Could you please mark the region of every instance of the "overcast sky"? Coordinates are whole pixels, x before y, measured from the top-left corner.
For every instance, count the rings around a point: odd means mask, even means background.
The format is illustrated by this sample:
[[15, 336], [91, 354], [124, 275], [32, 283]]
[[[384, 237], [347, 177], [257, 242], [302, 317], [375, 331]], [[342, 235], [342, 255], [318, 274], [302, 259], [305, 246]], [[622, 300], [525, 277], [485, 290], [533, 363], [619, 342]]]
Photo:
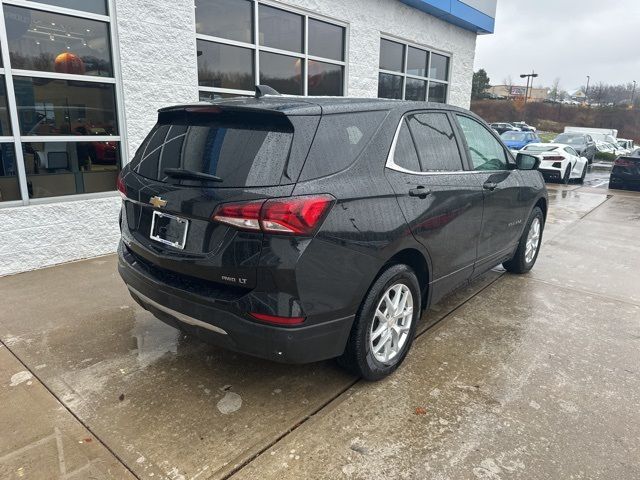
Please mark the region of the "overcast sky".
[[486, 70], [493, 84], [501, 84], [510, 74], [515, 84], [521, 84], [520, 74], [534, 71], [541, 73], [535, 85], [550, 86], [556, 77], [561, 79], [561, 87], [570, 91], [575, 90], [586, 84], [586, 76], [591, 75], [591, 82], [625, 83], [637, 80], [640, 84], [640, 0], [528, 0], [498, 0], [498, 5], [495, 34], [478, 37], [475, 70], [482, 68]]

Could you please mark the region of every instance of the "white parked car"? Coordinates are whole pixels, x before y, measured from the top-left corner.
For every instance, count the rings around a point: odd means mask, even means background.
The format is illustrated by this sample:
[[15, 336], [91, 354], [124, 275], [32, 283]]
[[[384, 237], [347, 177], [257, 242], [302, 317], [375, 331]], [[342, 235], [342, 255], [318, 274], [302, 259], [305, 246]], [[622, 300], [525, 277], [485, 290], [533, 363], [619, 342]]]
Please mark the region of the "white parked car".
[[599, 152], [610, 153], [616, 155], [627, 155], [631, 153], [631, 151], [627, 149], [620, 147], [617, 143], [613, 143], [610, 141], [596, 141], [596, 148]]
[[572, 180], [577, 180], [578, 183], [583, 183], [588, 169], [588, 159], [579, 155], [573, 147], [564, 144], [548, 143], [533, 143], [524, 147], [521, 151], [538, 157], [541, 161], [539, 169], [546, 181], [558, 181], [567, 185]]
[[611, 143], [598, 140], [597, 142], [596, 140], [596, 148], [598, 152], [609, 153], [614, 153], [614, 149], [612, 144]]

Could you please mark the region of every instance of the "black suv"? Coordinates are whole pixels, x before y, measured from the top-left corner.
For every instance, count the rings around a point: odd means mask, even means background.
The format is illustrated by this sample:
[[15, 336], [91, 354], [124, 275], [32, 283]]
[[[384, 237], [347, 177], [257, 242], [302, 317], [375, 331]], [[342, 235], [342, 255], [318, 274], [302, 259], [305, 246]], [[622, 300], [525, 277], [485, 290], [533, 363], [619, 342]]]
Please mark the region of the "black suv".
[[368, 379], [380, 379], [397, 368], [409, 350], [422, 311], [449, 292], [501, 263], [511, 272], [528, 272], [537, 259], [547, 210], [547, 196], [536, 158], [522, 153], [515, 161], [497, 135], [481, 119], [466, 110], [438, 104], [370, 99], [283, 97], [270, 95], [161, 109], [156, 125], [119, 177], [118, 186], [123, 198], [118, 268], [134, 299], [162, 321], [217, 345], [275, 361], [301, 363], [339, 357], [340, 364]]

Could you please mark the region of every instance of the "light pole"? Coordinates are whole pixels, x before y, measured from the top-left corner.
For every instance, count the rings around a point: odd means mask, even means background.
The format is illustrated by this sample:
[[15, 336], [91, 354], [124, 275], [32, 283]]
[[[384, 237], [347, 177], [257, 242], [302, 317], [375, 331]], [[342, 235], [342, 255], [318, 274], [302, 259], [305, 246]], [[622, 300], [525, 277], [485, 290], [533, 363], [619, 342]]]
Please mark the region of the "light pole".
[[586, 103], [589, 104], [589, 89], [590, 81], [590, 77], [588, 74], [587, 79], [587, 83], [585, 95], [586, 99]]
[[527, 85], [525, 95], [525, 106], [526, 104], [528, 99], [529, 93], [529, 86], [531, 81], [531, 87], [533, 87], [533, 79], [538, 77], [539, 75], [538, 76], [533, 70], [531, 74], [522, 74], [521, 73], [520, 78], [527, 78]]
[[631, 106], [632, 110], [634, 108], [635, 96], [637, 82], [634, 79], [633, 84], [633, 88], [631, 102]]

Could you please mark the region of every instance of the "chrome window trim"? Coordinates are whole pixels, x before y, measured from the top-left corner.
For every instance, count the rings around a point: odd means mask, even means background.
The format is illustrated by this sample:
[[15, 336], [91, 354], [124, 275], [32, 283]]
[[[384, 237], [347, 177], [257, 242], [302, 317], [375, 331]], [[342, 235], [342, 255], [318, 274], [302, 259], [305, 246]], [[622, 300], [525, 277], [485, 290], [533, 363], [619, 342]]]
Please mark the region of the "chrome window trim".
[[405, 173], [420, 176], [443, 175], [460, 175], [469, 174], [486, 173], [486, 171], [465, 170], [447, 171], [438, 171], [420, 172], [409, 170], [396, 164], [394, 158], [398, 140], [400, 131], [405, 119], [408, 114], [404, 114], [401, 118], [396, 129], [389, 153], [385, 164], [385, 168], [403, 173]]

